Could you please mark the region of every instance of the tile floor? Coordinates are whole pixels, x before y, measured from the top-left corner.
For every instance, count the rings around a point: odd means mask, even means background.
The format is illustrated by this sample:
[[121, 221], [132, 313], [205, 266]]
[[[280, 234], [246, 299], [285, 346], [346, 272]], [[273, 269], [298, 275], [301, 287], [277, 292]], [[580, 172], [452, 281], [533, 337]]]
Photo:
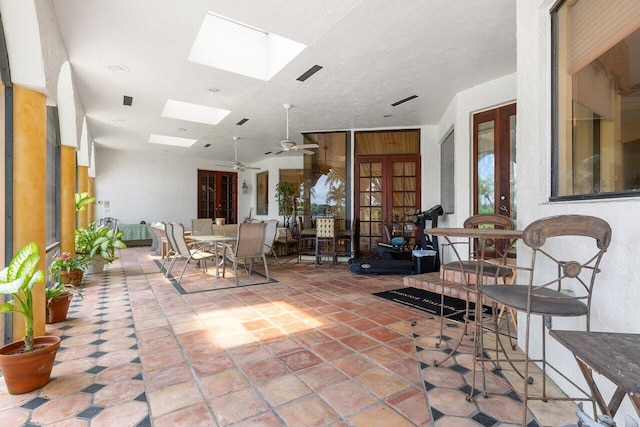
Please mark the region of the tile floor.
[[[9, 395], [0, 377], [0, 419], [3, 426], [237, 426], [519, 426], [523, 406], [514, 391], [501, 380], [503, 373], [492, 370], [487, 375], [489, 398], [476, 393], [470, 402], [464, 398], [471, 385], [472, 363], [468, 339], [442, 367], [434, 367], [434, 360], [446, 357], [447, 346], [437, 350], [438, 320], [422, 312], [371, 295], [372, 293], [404, 286], [401, 276], [368, 276], [351, 274], [344, 265], [319, 267], [289, 259], [269, 260], [272, 280], [269, 284], [263, 276], [240, 273], [241, 287], [233, 287], [233, 279], [214, 279], [212, 268], [206, 275], [190, 265], [180, 286], [159, 272], [159, 258], [146, 247], [122, 250], [121, 257], [102, 273], [88, 277], [83, 301], [75, 298], [67, 321], [47, 326], [47, 332], [63, 338], [50, 383], [40, 390], [22, 395]], [[535, 411], [538, 418], [530, 417], [528, 426], [553, 425], [574, 420], [571, 409], [547, 403]], [[446, 336], [457, 339], [462, 329], [456, 322], [447, 322]]]

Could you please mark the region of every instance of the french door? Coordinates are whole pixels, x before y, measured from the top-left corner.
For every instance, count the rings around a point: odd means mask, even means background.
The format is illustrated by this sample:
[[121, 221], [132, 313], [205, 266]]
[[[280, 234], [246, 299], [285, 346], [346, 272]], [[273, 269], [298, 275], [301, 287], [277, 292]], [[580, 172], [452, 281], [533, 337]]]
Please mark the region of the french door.
[[498, 213], [509, 217], [515, 222], [517, 213], [516, 192], [516, 104], [511, 104], [473, 115], [474, 166], [474, 213]]
[[413, 213], [421, 207], [420, 192], [420, 155], [395, 155], [391, 156], [364, 156], [355, 158], [355, 210], [359, 220], [359, 250], [363, 256], [372, 255], [376, 252], [376, 242], [380, 241], [387, 242], [383, 227], [387, 227], [392, 236], [401, 236], [408, 240], [409, 247], [413, 247], [416, 241], [416, 232], [413, 221]]
[[225, 218], [226, 224], [233, 224], [237, 223], [237, 173], [233, 172], [210, 171], [206, 170], [198, 170], [198, 218]]

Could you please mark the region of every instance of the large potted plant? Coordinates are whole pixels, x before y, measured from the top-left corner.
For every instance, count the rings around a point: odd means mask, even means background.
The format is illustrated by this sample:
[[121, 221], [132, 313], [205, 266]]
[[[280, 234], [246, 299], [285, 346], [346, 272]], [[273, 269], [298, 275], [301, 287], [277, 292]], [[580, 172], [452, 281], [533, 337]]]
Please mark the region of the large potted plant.
[[279, 212], [283, 217], [283, 222], [284, 226], [288, 228], [290, 224], [290, 219], [293, 212], [294, 197], [295, 195], [294, 187], [292, 182], [284, 180], [277, 183], [276, 188], [276, 194], [278, 202]]
[[46, 288], [46, 298], [47, 302], [46, 309], [47, 318], [46, 323], [56, 323], [66, 320], [70, 304], [74, 294], [78, 294], [81, 299], [82, 297], [81, 288], [71, 285], [58, 282]]
[[82, 227], [76, 230], [75, 237], [75, 252], [87, 261], [86, 272], [91, 273], [101, 272], [103, 270], [105, 263], [110, 263], [117, 259], [115, 255], [115, 250], [126, 248], [126, 244], [121, 239], [124, 232], [115, 230], [105, 226], [99, 226], [93, 221], [86, 228]]
[[0, 314], [11, 313], [19, 313], [24, 317], [25, 333], [24, 341], [17, 341], [0, 348], [0, 369], [3, 374], [9, 393], [14, 394], [21, 394], [35, 390], [45, 385], [49, 380], [56, 353], [60, 344], [60, 338], [55, 336], [48, 336], [34, 337], [33, 326], [34, 321], [33, 300], [32, 290], [35, 285], [44, 281], [44, 272], [37, 267], [40, 259], [39, 249], [36, 244], [32, 242], [21, 249], [17, 252], [7, 267], [0, 271], [0, 293], [7, 295], [12, 295], [13, 299], [0, 304]]
[[49, 268], [50, 274], [54, 282], [58, 282], [62, 284], [69, 284], [75, 286], [80, 286], [83, 276], [85, 267], [87, 263], [87, 259], [82, 256], [73, 257], [69, 252], [64, 252], [54, 258]]

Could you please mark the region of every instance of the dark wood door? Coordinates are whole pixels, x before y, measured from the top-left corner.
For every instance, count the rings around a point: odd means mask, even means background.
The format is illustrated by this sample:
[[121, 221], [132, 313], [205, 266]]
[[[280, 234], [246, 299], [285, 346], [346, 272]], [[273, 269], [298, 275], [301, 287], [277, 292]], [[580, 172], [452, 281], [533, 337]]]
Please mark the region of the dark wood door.
[[515, 223], [517, 211], [515, 186], [516, 154], [516, 104], [511, 104], [473, 115], [474, 185], [474, 213], [498, 213], [510, 217]]
[[394, 156], [363, 156], [355, 158], [355, 209], [359, 224], [359, 250], [362, 256], [374, 255], [376, 251], [376, 242], [380, 241], [387, 242], [383, 227], [387, 227], [393, 236], [404, 236], [408, 241], [409, 248], [414, 246], [416, 239], [416, 232], [413, 222], [413, 214], [421, 206], [420, 193], [420, 155], [414, 155]]
[[198, 170], [198, 218], [225, 218], [226, 224], [233, 224], [237, 223], [237, 173], [233, 172], [210, 171], [206, 170]]

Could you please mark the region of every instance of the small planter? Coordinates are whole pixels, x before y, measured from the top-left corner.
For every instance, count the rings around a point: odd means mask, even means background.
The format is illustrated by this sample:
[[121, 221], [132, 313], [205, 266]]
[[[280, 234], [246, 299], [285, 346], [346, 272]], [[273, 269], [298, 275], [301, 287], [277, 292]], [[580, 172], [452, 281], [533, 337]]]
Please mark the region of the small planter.
[[60, 338], [55, 336], [34, 337], [35, 346], [35, 350], [29, 353], [23, 353], [21, 352], [24, 347], [24, 341], [15, 342], [0, 348], [0, 367], [10, 394], [21, 394], [33, 391], [42, 387], [49, 381], [52, 369], [54, 364], [55, 356], [60, 345]]
[[61, 283], [65, 284], [69, 284], [75, 286], [80, 286], [81, 284], [84, 273], [84, 270], [78, 269], [72, 269], [68, 271], [66, 270], [60, 270], [59, 274]]
[[100, 273], [104, 271], [105, 261], [103, 257], [99, 255], [95, 255], [87, 264], [86, 269], [87, 274]]
[[50, 299], [47, 304], [46, 310], [47, 314], [47, 318], [46, 323], [49, 324], [60, 322], [66, 320], [68, 311], [73, 295], [71, 292], [64, 295]]

